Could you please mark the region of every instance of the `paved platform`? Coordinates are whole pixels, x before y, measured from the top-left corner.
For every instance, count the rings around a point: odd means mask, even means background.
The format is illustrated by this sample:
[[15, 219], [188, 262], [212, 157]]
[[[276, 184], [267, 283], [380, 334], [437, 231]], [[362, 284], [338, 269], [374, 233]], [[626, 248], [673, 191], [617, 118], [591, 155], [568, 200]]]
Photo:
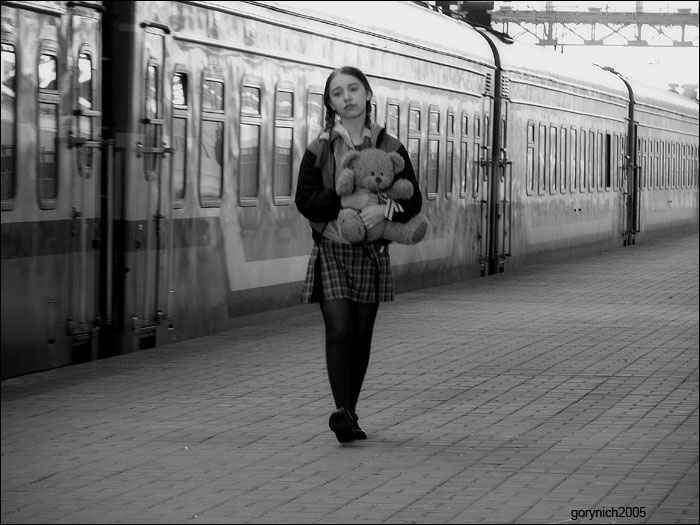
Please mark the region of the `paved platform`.
[[357, 412], [370, 439], [341, 447], [327, 426], [332, 402], [324, 361], [322, 320], [317, 311], [141, 352], [2, 381], [2, 523], [698, 523], [698, 289], [698, 233], [694, 233], [609, 251], [559, 265], [538, 265], [522, 271], [403, 294], [380, 309], [369, 372]]

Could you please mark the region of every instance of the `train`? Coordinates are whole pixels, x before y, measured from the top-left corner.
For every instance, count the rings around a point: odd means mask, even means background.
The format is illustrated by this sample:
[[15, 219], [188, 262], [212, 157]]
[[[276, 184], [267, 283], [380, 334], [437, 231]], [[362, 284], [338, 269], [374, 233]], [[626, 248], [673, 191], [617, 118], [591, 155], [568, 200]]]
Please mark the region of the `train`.
[[423, 211], [431, 225], [425, 239], [416, 245], [391, 244], [390, 249], [397, 292], [492, 276], [544, 261], [557, 261], [642, 242], [653, 236], [698, 229], [698, 102], [678, 94], [642, 85], [605, 66], [571, 61], [561, 54], [517, 42], [503, 34], [416, 2], [154, 1], [2, 1], [2, 292], [1, 367], [2, 379], [153, 348], [307, 310], [299, 302], [312, 241], [310, 226], [293, 205], [297, 172], [307, 145], [320, 133], [324, 122], [323, 86], [330, 71], [345, 64], [363, 69], [373, 87], [372, 117], [407, 147], [424, 197]]

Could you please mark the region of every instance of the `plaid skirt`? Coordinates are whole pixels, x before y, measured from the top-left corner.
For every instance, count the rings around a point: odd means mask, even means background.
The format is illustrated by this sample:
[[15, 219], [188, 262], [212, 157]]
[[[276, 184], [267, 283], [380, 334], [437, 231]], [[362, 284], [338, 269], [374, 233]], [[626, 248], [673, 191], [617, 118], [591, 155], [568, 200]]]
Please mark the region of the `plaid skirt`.
[[315, 243], [311, 253], [302, 295], [302, 303], [311, 303], [339, 299], [346, 299], [357, 302], [370, 303], [393, 301], [394, 294], [388, 246], [380, 242], [357, 245], [340, 243], [324, 238], [319, 242]]

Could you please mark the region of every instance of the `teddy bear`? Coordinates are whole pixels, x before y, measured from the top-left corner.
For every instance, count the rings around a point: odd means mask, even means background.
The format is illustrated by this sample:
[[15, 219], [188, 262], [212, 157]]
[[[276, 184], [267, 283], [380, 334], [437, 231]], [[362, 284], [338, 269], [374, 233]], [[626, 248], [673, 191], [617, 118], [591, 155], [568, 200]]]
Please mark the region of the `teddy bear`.
[[[368, 148], [360, 151], [351, 150], [341, 158], [341, 172], [336, 183], [336, 191], [341, 197], [350, 195], [359, 189], [363, 189], [385, 195], [393, 200], [409, 199], [413, 194], [413, 184], [405, 179], [394, 180], [395, 175], [404, 169], [404, 160], [398, 153], [385, 151], [375, 148]], [[367, 241], [372, 242], [380, 238], [403, 244], [414, 244], [422, 240], [426, 233], [429, 225], [427, 218], [421, 214], [415, 216], [406, 223], [393, 222], [385, 219], [379, 224], [367, 230], [357, 210], [347, 208], [341, 210], [338, 217], [338, 224], [342, 237], [352, 243]]]

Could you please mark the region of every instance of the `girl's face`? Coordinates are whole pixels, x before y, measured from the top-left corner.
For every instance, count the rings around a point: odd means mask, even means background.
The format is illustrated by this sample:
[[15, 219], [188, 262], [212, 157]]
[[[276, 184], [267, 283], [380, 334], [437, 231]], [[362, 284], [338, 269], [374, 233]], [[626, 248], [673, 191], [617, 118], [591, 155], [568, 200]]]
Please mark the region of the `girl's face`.
[[329, 91], [330, 99], [330, 105], [342, 119], [364, 118], [366, 113], [366, 102], [371, 99], [371, 93], [367, 91], [361, 81], [352, 75], [344, 74], [338, 74], [331, 82]]

